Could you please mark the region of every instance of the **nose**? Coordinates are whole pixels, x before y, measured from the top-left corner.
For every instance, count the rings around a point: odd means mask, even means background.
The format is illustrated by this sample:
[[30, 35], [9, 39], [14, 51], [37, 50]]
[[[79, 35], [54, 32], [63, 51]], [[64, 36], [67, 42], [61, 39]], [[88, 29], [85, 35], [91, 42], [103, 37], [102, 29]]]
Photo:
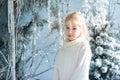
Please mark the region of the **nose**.
[[68, 33], [71, 34], [72, 32], [71, 28], [70, 30], [69, 28]]

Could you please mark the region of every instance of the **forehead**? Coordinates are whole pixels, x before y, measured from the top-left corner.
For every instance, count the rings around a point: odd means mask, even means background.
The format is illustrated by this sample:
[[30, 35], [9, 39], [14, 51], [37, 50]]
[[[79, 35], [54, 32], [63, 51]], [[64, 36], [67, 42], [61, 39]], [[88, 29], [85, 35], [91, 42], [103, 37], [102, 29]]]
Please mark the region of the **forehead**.
[[71, 20], [73, 19], [69, 20], [65, 22], [65, 26], [75, 26], [80, 25], [79, 22], [80, 21], [75, 20]]

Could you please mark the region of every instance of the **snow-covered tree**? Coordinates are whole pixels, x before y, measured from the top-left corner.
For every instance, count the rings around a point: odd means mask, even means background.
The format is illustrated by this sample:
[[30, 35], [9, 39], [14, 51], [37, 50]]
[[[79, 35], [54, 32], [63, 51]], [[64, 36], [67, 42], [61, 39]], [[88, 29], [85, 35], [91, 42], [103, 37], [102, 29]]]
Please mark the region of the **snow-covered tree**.
[[16, 54], [15, 53], [16, 51], [15, 42], [16, 44], [15, 39], [16, 41], [15, 34], [15, 27], [14, 14], [14, 6], [13, 8], [14, 4], [14, 2], [15, 1], [12, 0], [8, 1], [8, 11], [9, 9], [8, 14], [8, 30], [10, 35], [9, 46], [9, 53], [10, 57], [9, 60], [9, 64], [11, 71], [11, 78], [9, 79], [16, 80], [16, 72], [15, 68], [16, 62], [16, 58], [15, 60]]
[[[120, 78], [120, 46], [116, 41], [114, 37], [117, 32], [118, 31], [113, 30], [114, 22], [111, 20], [113, 12], [114, 12], [114, 5], [112, 5], [116, 2], [112, 0], [85, 0], [84, 6], [83, 7], [83, 11], [86, 15], [87, 20], [87, 24], [89, 28], [91, 37], [91, 42], [90, 42], [92, 47], [91, 48], [93, 53], [93, 57], [91, 62], [90, 71], [90, 79], [93, 80], [119, 80]], [[112, 10], [111, 11], [111, 12], [108, 11]]]
[[[61, 15], [59, 7], [60, 3], [61, 3], [60, 0], [21, 0], [16, 0], [15, 3], [15, 15], [17, 39], [16, 38], [17, 46], [16, 44], [17, 49], [16, 60], [16, 74], [17, 79], [28, 80], [30, 79], [35, 80], [39, 79], [40, 80], [51, 80], [52, 76], [53, 65], [55, 60], [56, 54], [59, 44], [59, 34], [58, 30], [60, 26], [59, 25], [60, 20], [59, 20], [61, 16], [59, 15]], [[47, 74], [47, 78], [46, 76]]]

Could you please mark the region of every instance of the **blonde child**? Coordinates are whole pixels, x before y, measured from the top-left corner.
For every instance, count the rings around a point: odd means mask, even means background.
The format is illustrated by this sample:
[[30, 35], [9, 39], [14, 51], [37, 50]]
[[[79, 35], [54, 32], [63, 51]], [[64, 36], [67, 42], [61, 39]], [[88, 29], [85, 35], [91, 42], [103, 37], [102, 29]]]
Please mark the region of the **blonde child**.
[[53, 80], [89, 80], [89, 69], [90, 65], [91, 57], [92, 56], [90, 47], [89, 42], [89, 36], [86, 24], [85, 23], [85, 19], [83, 15], [79, 12], [75, 12], [70, 14], [66, 17], [65, 22], [65, 31], [66, 39], [64, 41], [63, 45], [59, 51], [59, 53], [57, 57], [57, 59], [55, 63], [54, 71], [54, 75]]

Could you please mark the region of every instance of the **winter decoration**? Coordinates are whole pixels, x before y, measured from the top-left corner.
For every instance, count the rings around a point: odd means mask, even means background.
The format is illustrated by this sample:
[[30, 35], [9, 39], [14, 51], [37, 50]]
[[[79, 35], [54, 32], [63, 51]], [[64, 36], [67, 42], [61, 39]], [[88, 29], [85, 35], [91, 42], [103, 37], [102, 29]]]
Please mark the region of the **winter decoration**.
[[[83, 8], [83, 11], [86, 15], [87, 21], [86, 21], [88, 25], [90, 30], [90, 34], [92, 38], [91, 40], [91, 44], [92, 48], [93, 56], [91, 63], [90, 74], [90, 80], [119, 80], [120, 78], [120, 73], [119, 75], [120, 69], [120, 63], [119, 65], [120, 58], [116, 57], [116, 56], [120, 55], [120, 53], [115, 53], [120, 50], [118, 46], [119, 45], [120, 47], [120, 44], [116, 42], [114, 35], [115, 35], [117, 31], [115, 33], [112, 29], [114, 25], [113, 21], [109, 17], [111, 13], [107, 13], [109, 12], [109, 8], [114, 7], [112, 1], [113, 3], [113, 0], [109, 1], [109, 0], [102, 1], [104, 0], [99, 1], [91, 0], [85, 0]], [[116, 45], [117, 43], [117, 47]]]
[[68, 13], [78, 11], [82, 11], [85, 13], [86, 21], [87, 25], [88, 25], [91, 37], [91, 43], [90, 41], [92, 51], [93, 53], [93, 57], [91, 61], [90, 70], [90, 80], [120, 80], [120, 44], [119, 46], [120, 40], [120, 34], [116, 34], [120, 32], [119, 26], [120, 28], [119, 20], [120, 22], [119, 14], [120, 8], [120, 0], [0, 0], [0, 80], [52, 80], [54, 64], [57, 54], [59, 48], [62, 43], [64, 36], [63, 29], [64, 31], [64, 25], [63, 23], [64, 19]]

